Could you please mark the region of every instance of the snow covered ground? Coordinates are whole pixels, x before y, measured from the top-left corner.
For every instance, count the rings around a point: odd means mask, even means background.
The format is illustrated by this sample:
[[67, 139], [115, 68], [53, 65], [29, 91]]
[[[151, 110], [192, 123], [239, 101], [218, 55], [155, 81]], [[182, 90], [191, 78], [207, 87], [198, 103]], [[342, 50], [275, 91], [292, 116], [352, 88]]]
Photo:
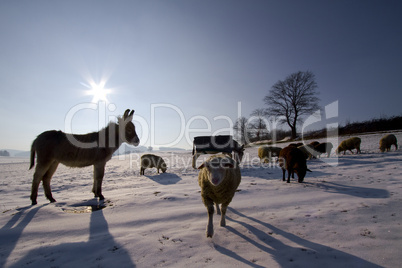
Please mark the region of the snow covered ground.
[[[282, 171], [276, 167], [262, 167], [257, 161], [257, 147], [247, 148], [242, 168], [242, 182], [227, 212], [227, 227], [219, 227], [219, 218], [215, 215], [215, 233], [212, 239], [205, 236], [207, 213], [201, 199], [197, 180], [198, 170], [191, 169], [191, 152], [185, 151], [154, 153], [163, 157], [169, 166], [167, 173], [157, 174], [155, 169], [145, 170], [145, 176], [139, 176], [139, 155], [115, 157], [107, 164], [103, 188], [106, 199], [102, 205], [92, 196], [92, 168], [73, 169], [60, 165], [52, 180], [52, 191], [57, 202], [51, 204], [44, 198], [42, 185], [39, 190], [38, 205], [30, 206], [30, 190], [33, 170], [28, 171], [28, 159], [0, 158], [0, 267], [151, 267], [155, 266], [194, 267], [214, 266], [219, 267], [247, 266], [258, 267], [399, 267], [402, 260], [402, 214], [401, 209], [402, 193], [401, 150], [382, 153], [378, 150], [378, 141], [383, 134], [359, 135], [362, 139], [362, 155], [332, 155], [330, 163], [316, 159], [308, 161], [308, 167], [314, 172], [306, 174], [305, 183], [299, 184], [295, 179], [289, 184], [282, 182]], [[396, 133], [398, 140], [402, 142], [402, 133]]]

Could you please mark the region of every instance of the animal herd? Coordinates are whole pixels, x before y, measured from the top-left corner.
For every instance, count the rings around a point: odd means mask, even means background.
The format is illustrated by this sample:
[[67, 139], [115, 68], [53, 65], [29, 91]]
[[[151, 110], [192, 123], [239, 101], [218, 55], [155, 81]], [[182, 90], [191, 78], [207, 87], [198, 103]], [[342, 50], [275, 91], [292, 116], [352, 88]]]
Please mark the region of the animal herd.
[[[298, 176], [298, 181], [299, 183], [303, 182], [307, 170], [308, 171], [312, 172], [307, 168], [306, 159], [319, 158], [322, 154], [326, 154], [329, 158], [334, 145], [329, 142], [320, 143], [316, 141], [314, 141], [308, 144], [298, 143], [290, 143], [287, 147], [283, 148], [272, 146], [262, 146], [258, 148], [258, 155], [262, 163], [267, 163], [271, 162], [273, 156], [277, 156], [279, 164], [283, 171], [283, 181], [285, 181], [285, 173], [288, 172], [287, 184], [290, 182], [290, 176], [294, 177], [295, 172]], [[353, 154], [353, 150], [356, 150], [356, 154], [361, 153], [360, 147], [361, 143], [361, 139], [358, 137], [351, 137], [341, 142], [335, 151], [337, 155], [349, 151]], [[397, 140], [394, 134], [389, 134], [380, 139], [380, 147], [379, 148], [381, 152], [390, 151], [392, 145], [394, 145], [396, 150], [398, 149]]]
[[[37, 204], [37, 198], [39, 185], [42, 181], [46, 198], [51, 202], [56, 202], [51, 193], [50, 182], [52, 177], [60, 163], [70, 167], [77, 167], [94, 166], [92, 191], [96, 197], [103, 201], [102, 184], [106, 162], [110, 160], [113, 154], [123, 142], [136, 146], [140, 143], [132, 121], [134, 110], [127, 109], [122, 117], [118, 118], [117, 123], [111, 123], [100, 131], [82, 135], [65, 133], [60, 131], [46, 131], [39, 135], [32, 143], [30, 169], [34, 167], [36, 154], [36, 167], [33, 177], [30, 199], [33, 205]], [[201, 197], [208, 213], [208, 221], [206, 231], [206, 237], [212, 237], [214, 232], [213, 227], [213, 220], [214, 208], [221, 215], [220, 226], [226, 226], [225, 218], [227, 207], [232, 200], [241, 181], [240, 163], [244, 153], [244, 146], [240, 146], [231, 136], [203, 136], [194, 138], [193, 151], [193, 168], [199, 155], [204, 153], [212, 155], [198, 167], [198, 183], [201, 189]], [[324, 153], [329, 157], [334, 146], [330, 143], [323, 143], [313, 142], [309, 144], [298, 143], [290, 144], [284, 148], [269, 146], [262, 146], [258, 148], [258, 155], [262, 163], [269, 163], [275, 155], [278, 159], [279, 164], [283, 172], [283, 181], [287, 180], [284, 173], [288, 172], [287, 183], [291, 182], [290, 177], [296, 173], [298, 177], [298, 182], [302, 183], [308, 169], [306, 160], [319, 157]], [[151, 154], [144, 154], [141, 158], [140, 175], [144, 175], [146, 168], [155, 168], [159, 171], [166, 172], [167, 166], [165, 162], [161, 157]], [[336, 150], [337, 154], [348, 151], [360, 153], [361, 138], [354, 137], [341, 142]], [[397, 150], [397, 141], [395, 136], [391, 134], [380, 139], [380, 152], [389, 151], [393, 144]]]

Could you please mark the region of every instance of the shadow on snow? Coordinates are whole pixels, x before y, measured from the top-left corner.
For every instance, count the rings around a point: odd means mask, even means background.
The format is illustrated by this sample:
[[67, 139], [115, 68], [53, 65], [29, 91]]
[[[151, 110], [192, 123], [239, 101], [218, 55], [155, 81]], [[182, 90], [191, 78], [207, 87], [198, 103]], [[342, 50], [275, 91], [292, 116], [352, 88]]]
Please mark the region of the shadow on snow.
[[143, 175], [146, 177], [150, 179], [159, 184], [164, 185], [176, 184], [177, 183], [181, 180], [181, 177], [173, 173], [160, 173], [162, 174], [152, 175]]
[[[135, 267], [127, 251], [115, 241], [113, 237], [109, 231], [109, 227], [102, 210], [99, 210], [90, 214], [89, 235], [88, 241], [84, 242], [63, 243], [55, 246], [49, 245], [39, 246], [8, 267], [21, 267], [29, 264], [38, 267], [45, 267], [56, 266], [55, 261], [66, 266], [79, 266], [85, 263], [95, 266], [99, 266], [112, 267], [117, 265], [116, 258], [118, 259], [118, 263], [125, 267]], [[8, 240], [11, 245], [8, 249], [7, 256], [2, 256], [0, 266], [4, 265], [7, 258], [15, 247], [24, 229], [32, 220], [34, 216], [40, 207], [31, 210], [26, 214], [18, 225], [12, 229], [18, 232], [18, 235], [12, 234]], [[20, 215], [16, 215], [0, 230], [2, 231], [10, 229], [16, 223], [23, 213], [18, 214]], [[2, 237], [6, 238], [7, 232]]]
[[[349, 265], [355, 267], [382, 267], [380, 266], [348, 253], [327, 246], [312, 242], [288, 232], [282, 230], [272, 225], [251, 217], [246, 216], [235, 209], [229, 207], [228, 209], [239, 217], [239, 219], [227, 218], [236, 223], [246, 228], [248, 232], [240, 232], [232, 227], [228, 226], [226, 227], [229, 231], [245, 240], [253, 246], [263, 252], [270, 254], [280, 267], [302, 266], [308, 264], [309, 267], [338, 267], [341, 265]], [[216, 250], [223, 254], [242, 262], [252, 267], [263, 267], [255, 263], [250, 261], [219, 245], [215, 245]], [[297, 245], [294, 246], [288, 245], [274, 237], [279, 235]], [[260, 227], [254, 227], [257, 223]], [[327, 260], [333, 260], [330, 262]]]
[[17, 208], [18, 212], [14, 214], [12, 218], [0, 229], [0, 235], [3, 241], [7, 241], [7, 247], [2, 248], [0, 262], [0, 267], [4, 267], [5, 264], [12, 251], [13, 251], [25, 228], [32, 220], [37, 212], [40, 208], [48, 204], [32, 208], [32, 206], [28, 206], [23, 208], [18, 209]]

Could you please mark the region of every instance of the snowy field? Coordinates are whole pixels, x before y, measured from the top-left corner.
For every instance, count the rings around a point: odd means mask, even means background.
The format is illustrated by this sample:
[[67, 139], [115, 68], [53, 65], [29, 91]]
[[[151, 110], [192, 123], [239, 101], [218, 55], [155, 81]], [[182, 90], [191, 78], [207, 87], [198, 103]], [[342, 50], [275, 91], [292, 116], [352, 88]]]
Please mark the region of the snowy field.
[[[30, 206], [30, 190], [33, 170], [28, 171], [28, 159], [0, 158], [0, 267], [152, 267], [156, 266], [189, 267], [400, 267], [402, 260], [402, 171], [402, 150], [380, 153], [378, 149], [378, 141], [383, 134], [359, 135], [362, 139], [362, 155], [332, 155], [329, 162], [316, 159], [308, 161], [308, 167], [314, 172], [306, 174], [305, 183], [299, 184], [295, 179], [289, 184], [282, 182], [282, 171], [276, 167], [260, 166], [257, 157], [257, 147], [247, 148], [242, 168], [242, 182], [227, 212], [227, 227], [219, 227], [219, 216], [214, 217], [215, 234], [212, 239], [205, 236], [207, 213], [201, 199], [197, 179], [198, 171], [191, 168], [191, 152], [185, 151], [154, 153], [163, 157], [169, 166], [167, 173], [157, 174], [155, 169], [147, 169], [144, 176], [139, 176], [139, 155], [115, 157], [107, 164], [103, 186], [103, 193], [106, 199], [102, 205], [92, 196], [92, 168], [73, 169], [60, 165], [52, 180], [53, 195], [57, 202], [50, 204], [44, 196], [43, 187], [39, 188], [38, 205]], [[402, 133], [398, 132], [396, 137], [402, 142]]]

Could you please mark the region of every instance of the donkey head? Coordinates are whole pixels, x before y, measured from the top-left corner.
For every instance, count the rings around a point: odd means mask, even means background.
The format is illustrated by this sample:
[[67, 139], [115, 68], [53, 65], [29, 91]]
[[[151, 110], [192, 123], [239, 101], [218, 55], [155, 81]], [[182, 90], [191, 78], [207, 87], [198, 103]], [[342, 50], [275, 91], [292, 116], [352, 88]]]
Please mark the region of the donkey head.
[[137, 146], [139, 145], [140, 141], [135, 130], [135, 125], [131, 122], [133, 118], [134, 112], [134, 110], [130, 111], [128, 108], [124, 113], [123, 118], [119, 118], [120, 139], [125, 142], [132, 145]]

